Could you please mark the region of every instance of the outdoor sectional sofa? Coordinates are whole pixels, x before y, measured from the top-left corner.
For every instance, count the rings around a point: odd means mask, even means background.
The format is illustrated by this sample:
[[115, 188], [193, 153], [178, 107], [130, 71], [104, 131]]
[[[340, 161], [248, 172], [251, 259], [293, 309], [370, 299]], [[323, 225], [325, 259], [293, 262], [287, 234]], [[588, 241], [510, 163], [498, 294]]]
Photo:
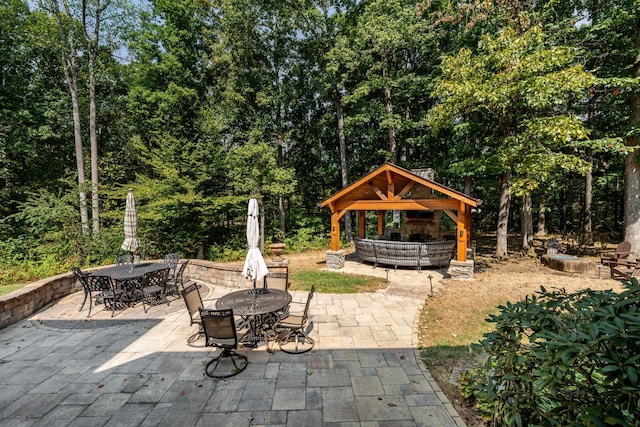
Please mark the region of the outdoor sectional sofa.
[[354, 240], [357, 254], [361, 262], [373, 262], [375, 267], [379, 264], [386, 265], [393, 265], [396, 270], [398, 266], [409, 266], [419, 268], [426, 266], [435, 266], [440, 267], [448, 264], [451, 259], [456, 241], [446, 241], [410, 242], [364, 239], [356, 237]]

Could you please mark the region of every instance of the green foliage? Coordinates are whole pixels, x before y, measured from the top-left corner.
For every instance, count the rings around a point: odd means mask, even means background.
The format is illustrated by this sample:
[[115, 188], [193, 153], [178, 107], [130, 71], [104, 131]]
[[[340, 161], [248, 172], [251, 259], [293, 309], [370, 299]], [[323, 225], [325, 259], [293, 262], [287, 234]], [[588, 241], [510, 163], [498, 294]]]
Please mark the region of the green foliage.
[[302, 252], [306, 250], [312, 250], [326, 248], [330, 246], [330, 237], [320, 229], [313, 227], [302, 227], [304, 228], [299, 228], [289, 234], [285, 239], [287, 250], [294, 252]]
[[[147, 4], [110, 1], [110, 13], [101, 24], [102, 39], [96, 65], [97, 79], [101, 234], [83, 237], [78, 228], [78, 202], [73, 194], [76, 169], [70, 101], [60, 62], [60, 37], [54, 18], [42, 7], [50, 1], [7, 0], [0, 5], [0, 71], [0, 243], [3, 265], [46, 262], [52, 271], [72, 263], [108, 263], [119, 250], [125, 190], [134, 186], [140, 205], [140, 232], [147, 254], [152, 257], [175, 251], [217, 259], [231, 259], [245, 250], [243, 225], [248, 197], [261, 196], [267, 236], [283, 228], [290, 251], [323, 245], [330, 221], [316, 204], [343, 186], [336, 111], [340, 106], [345, 124], [347, 179], [351, 181], [395, 155], [401, 167], [432, 166], [437, 180], [460, 190], [464, 179], [473, 179], [473, 194], [484, 198], [483, 215], [475, 217], [474, 230], [494, 228], [499, 188], [496, 178], [507, 168], [514, 169], [513, 191], [546, 198], [548, 228], [571, 233], [581, 225], [582, 172], [594, 165], [594, 227], [605, 233], [621, 233], [625, 139], [639, 134], [629, 123], [629, 101], [639, 88], [633, 77], [638, 1], [585, 2], [570, 0], [533, 2], [477, 1], [388, 1], [258, 2], [247, 0], [155, 0]], [[78, 57], [79, 98], [84, 139], [88, 134], [87, 54]], [[70, 18], [65, 24], [76, 27], [76, 47], [84, 49], [81, 21]], [[397, 147], [390, 146], [390, 131], [395, 132]], [[121, 39], [123, 25], [129, 30], [126, 42]], [[89, 20], [95, 14], [89, 1]]]
[[474, 401], [482, 413], [491, 416], [497, 425], [519, 426], [534, 425], [635, 426], [640, 416], [640, 308], [638, 301], [640, 285], [634, 277], [631, 282], [623, 282], [626, 290], [622, 292], [584, 290], [570, 295], [563, 290], [548, 291], [544, 288], [536, 295], [517, 303], [500, 307], [500, 314], [491, 316], [488, 321], [495, 324], [495, 331], [487, 334], [479, 345], [489, 356], [484, 367], [465, 376], [463, 392]]

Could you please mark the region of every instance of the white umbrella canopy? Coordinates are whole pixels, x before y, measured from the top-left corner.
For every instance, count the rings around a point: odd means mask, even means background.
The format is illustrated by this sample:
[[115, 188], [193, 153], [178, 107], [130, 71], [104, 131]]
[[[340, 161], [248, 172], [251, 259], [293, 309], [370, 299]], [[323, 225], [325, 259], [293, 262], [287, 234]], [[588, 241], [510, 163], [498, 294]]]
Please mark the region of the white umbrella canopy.
[[268, 269], [258, 246], [259, 236], [259, 221], [258, 216], [259, 212], [257, 199], [249, 199], [247, 218], [247, 233], [248, 251], [242, 273], [244, 277], [252, 279], [255, 287], [257, 281], [261, 280], [268, 272]]
[[125, 239], [121, 247], [122, 249], [133, 253], [140, 245], [137, 231], [138, 227], [137, 214], [135, 205], [135, 201], [133, 193], [133, 189], [129, 189], [126, 200], [126, 203], [124, 219], [124, 233]]

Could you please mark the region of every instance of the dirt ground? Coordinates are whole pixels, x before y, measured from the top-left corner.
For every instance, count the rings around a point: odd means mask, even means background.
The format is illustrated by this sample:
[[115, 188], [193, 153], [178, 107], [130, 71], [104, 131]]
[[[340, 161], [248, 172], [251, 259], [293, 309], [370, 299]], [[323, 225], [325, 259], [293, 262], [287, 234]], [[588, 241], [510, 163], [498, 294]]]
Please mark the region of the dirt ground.
[[[488, 331], [491, 325], [484, 321], [490, 312], [498, 313], [496, 307], [507, 302], [515, 302], [535, 293], [543, 286], [548, 290], [555, 288], [563, 288], [569, 292], [577, 291], [585, 288], [622, 290], [620, 282], [609, 279], [609, 272], [605, 267], [598, 278], [596, 266], [598, 259], [595, 255], [585, 255], [581, 257], [591, 261], [594, 268], [589, 273], [583, 274], [568, 273], [553, 270], [540, 263], [539, 257], [520, 256], [516, 255], [507, 260], [498, 260], [489, 255], [476, 255], [476, 266], [473, 280], [446, 280], [443, 292], [427, 302], [421, 316], [419, 336], [423, 348], [437, 347], [442, 348], [450, 346], [460, 349], [478, 340], [482, 333]], [[460, 357], [459, 352], [457, 357], [443, 357], [439, 360], [426, 361], [431, 373], [454, 405], [469, 427], [476, 427], [485, 425], [463, 401], [455, 384], [457, 374], [480, 362], [472, 357]], [[300, 254], [287, 254], [290, 261], [290, 271], [324, 268], [325, 250]]]

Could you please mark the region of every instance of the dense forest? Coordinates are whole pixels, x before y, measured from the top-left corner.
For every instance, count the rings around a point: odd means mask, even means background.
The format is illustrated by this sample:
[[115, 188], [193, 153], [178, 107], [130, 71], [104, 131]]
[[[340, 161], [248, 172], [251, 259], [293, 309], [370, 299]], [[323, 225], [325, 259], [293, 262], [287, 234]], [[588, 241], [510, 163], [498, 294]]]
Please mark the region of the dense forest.
[[507, 235], [517, 231], [525, 251], [536, 233], [563, 233], [585, 241], [629, 239], [640, 247], [640, 167], [638, 160], [640, 6], [636, 0], [422, 0], [287, 0], [283, 1], [229, 0], [1, 0], [0, 15], [0, 283], [64, 271], [70, 266], [111, 262], [121, 251], [124, 203], [128, 187], [135, 190], [143, 248], [150, 257], [177, 251], [188, 257], [223, 259], [245, 250], [244, 218], [249, 197], [260, 198], [267, 242], [283, 234], [290, 246], [327, 245], [329, 215], [317, 203], [387, 160], [405, 168], [432, 167], [439, 182], [483, 200], [482, 212], [474, 217], [474, 232], [496, 232], [496, 256], [507, 256]]

